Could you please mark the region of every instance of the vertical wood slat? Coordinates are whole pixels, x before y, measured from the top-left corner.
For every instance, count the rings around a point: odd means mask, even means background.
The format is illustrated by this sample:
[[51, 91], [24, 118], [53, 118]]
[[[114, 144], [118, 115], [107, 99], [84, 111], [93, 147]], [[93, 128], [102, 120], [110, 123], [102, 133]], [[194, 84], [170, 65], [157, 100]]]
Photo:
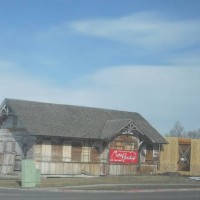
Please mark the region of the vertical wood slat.
[[3, 153], [4, 149], [4, 146], [3, 137], [0, 137], [0, 153]]
[[90, 152], [91, 146], [90, 148], [88, 142], [84, 142], [83, 146], [82, 147], [81, 158], [81, 162], [90, 162]]
[[42, 147], [42, 160], [49, 161], [51, 160], [51, 140], [43, 140]]
[[109, 174], [112, 175], [130, 175], [137, 174], [137, 166], [135, 165], [116, 165], [112, 164], [110, 165]]
[[62, 146], [58, 144], [54, 144], [54, 146], [53, 144], [51, 148], [52, 150], [52, 157], [51, 161], [52, 161], [55, 162], [53, 161], [57, 162], [61, 161], [62, 157]]
[[14, 152], [12, 153], [8, 152], [6, 153], [0, 153], [1, 154], [0, 157], [0, 167], [1, 169], [0, 174], [12, 174], [14, 169], [15, 158], [15, 154]]
[[195, 175], [195, 176], [200, 174], [200, 152], [199, 154], [200, 150], [200, 139], [192, 139], [191, 142], [191, 161], [190, 165], [191, 175]]
[[140, 168], [140, 173], [143, 174], [153, 174], [157, 172], [157, 165], [141, 165]]
[[160, 171], [166, 172], [166, 171], [170, 172], [174, 172], [178, 170], [178, 166], [177, 164], [179, 156], [178, 149], [178, 138], [172, 137], [166, 137], [166, 140], [170, 143], [168, 144], [163, 145], [163, 148], [160, 153]]
[[72, 150], [71, 146], [71, 142], [69, 141], [65, 141], [63, 144], [63, 152], [62, 150], [63, 161], [68, 162], [72, 161], [71, 160], [71, 148]]
[[93, 162], [99, 162], [100, 160], [100, 154], [97, 148], [93, 147], [94, 148], [91, 148], [90, 152], [91, 150], [90, 157], [90, 161]]
[[54, 174], [61, 175], [79, 175], [83, 173], [89, 175], [93, 175], [97, 176], [100, 175], [100, 170], [101, 172], [100, 166], [99, 164], [81, 163], [69, 163], [57, 162], [53, 163], [48, 161], [35, 161], [36, 167], [36, 168], [41, 170], [41, 174], [46, 175], [56, 175]]
[[38, 143], [34, 145], [34, 159], [37, 160], [41, 160], [42, 158], [42, 143]]
[[71, 157], [71, 161], [74, 162], [81, 162], [81, 157], [82, 147], [80, 142], [72, 142]]

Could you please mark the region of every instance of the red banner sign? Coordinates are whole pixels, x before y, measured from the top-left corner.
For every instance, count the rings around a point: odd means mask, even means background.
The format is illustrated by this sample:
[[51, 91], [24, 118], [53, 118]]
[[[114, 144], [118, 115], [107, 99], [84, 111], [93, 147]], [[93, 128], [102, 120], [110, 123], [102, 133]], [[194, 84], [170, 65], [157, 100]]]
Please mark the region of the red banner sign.
[[128, 151], [122, 150], [110, 149], [110, 162], [115, 162], [129, 164], [137, 164], [138, 162], [138, 151]]

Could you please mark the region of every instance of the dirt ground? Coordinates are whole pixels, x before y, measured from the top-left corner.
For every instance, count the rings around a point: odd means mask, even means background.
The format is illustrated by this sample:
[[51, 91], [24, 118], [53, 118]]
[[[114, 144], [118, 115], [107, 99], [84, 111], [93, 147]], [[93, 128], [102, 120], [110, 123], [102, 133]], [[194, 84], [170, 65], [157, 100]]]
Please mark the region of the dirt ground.
[[[166, 174], [168, 175], [162, 175], [136, 176], [111, 176], [89, 177], [88, 176], [82, 177], [76, 177], [56, 178], [42, 178], [41, 180], [41, 184], [36, 187], [58, 187], [79, 186], [89, 185], [110, 184], [161, 184], [196, 184], [200, 185], [200, 181], [198, 181], [192, 180], [185, 176]], [[21, 187], [21, 181], [19, 177], [10, 179], [3, 177], [5, 178], [0, 178], [0, 187], [13, 188], [17, 188]]]

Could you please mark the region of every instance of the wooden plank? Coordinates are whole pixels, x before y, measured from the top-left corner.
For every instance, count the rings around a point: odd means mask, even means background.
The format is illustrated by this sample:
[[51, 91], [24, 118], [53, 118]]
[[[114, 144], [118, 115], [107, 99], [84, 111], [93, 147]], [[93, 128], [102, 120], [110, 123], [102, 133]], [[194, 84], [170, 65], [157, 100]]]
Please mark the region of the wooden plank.
[[116, 165], [112, 164], [110, 165], [109, 174], [112, 175], [130, 175], [137, 174], [137, 166], [135, 165]]
[[51, 159], [51, 140], [43, 140], [42, 147], [42, 160], [46, 161], [50, 161]]
[[92, 162], [100, 162], [100, 154], [97, 148], [93, 147], [92, 149], [91, 147], [91, 152], [90, 157], [91, 155], [90, 160]]
[[1, 171], [0, 173], [3, 174], [13, 174], [14, 167], [15, 157], [15, 153], [3, 153], [3, 156], [1, 156]]
[[190, 174], [194, 176], [199, 176], [200, 174], [200, 153], [196, 153], [199, 152], [200, 152], [200, 139], [192, 139], [191, 142], [191, 157], [190, 170], [191, 170]]
[[60, 162], [62, 159], [62, 146], [59, 144], [52, 144], [52, 156], [51, 160], [54, 162]]
[[110, 148], [114, 149], [123, 150], [136, 150], [138, 149], [139, 139], [131, 135], [130, 135], [122, 134], [124, 135], [120, 135], [113, 140], [110, 144]]
[[174, 172], [178, 170], [178, 166], [177, 163], [179, 158], [178, 145], [178, 138], [174, 137], [166, 137], [166, 139], [169, 143], [170, 144], [165, 144], [161, 150], [160, 155], [160, 171], [163, 172]]
[[39, 162], [42, 158], [42, 143], [38, 143], [34, 145], [34, 158], [37, 162], [37, 159]]
[[81, 162], [81, 157], [82, 147], [80, 142], [72, 142], [71, 157], [72, 162]]
[[71, 145], [71, 141], [64, 141], [63, 146], [62, 156], [63, 158], [62, 157], [63, 161], [68, 162], [72, 161], [71, 160], [71, 149], [72, 149]]
[[157, 172], [157, 165], [141, 165], [140, 168], [140, 173], [143, 174], [153, 174]]
[[191, 139], [187, 138], [178, 138], [178, 143], [183, 144], [191, 144]]
[[90, 162], [90, 147], [86, 146], [82, 146], [81, 158], [81, 162]]

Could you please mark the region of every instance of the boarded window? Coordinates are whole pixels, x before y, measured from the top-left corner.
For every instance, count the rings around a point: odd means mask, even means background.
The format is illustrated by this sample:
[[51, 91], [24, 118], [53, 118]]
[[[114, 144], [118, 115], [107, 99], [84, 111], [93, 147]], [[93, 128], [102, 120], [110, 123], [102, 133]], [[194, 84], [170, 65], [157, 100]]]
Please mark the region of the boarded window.
[[35, 141], [34, 150], [34, 156], [35, 160], [40, 161], [42, 160], [42, 142], [43, 144], [42, 139], [43, 138], [37, 137]]
[[90, 162], [90, 148], [91, 150], [90, 143], [88, 141], [84, 141], [82, 144], [82, 148], [81, 159], [82, 162]]
[[91, 149], [90, 158], [91, 162], [99, 162], [100, 160], [100, 154], [97, 148], [98, 147], [94, 147], [92, 148]]
[[147, 144], [146, 147], [146, 163], [148, 164], [152, 164], [153, 160], [153, 144]]
[[53, 142], [52, 145], [52, 159], [51, 160], [55, 162], [60, 162], [62, 158], [62, 148], [61, 144]]
[[42, 149], [42, 160], [45, 161], [50, 161], [51, 159], [51, 140], [43, 140]]
[[154, 144], [153, 147], [153, 159], [155, 162], [159, 162], [160, 148], [159, 144]]
[[22, 137], [18, 136], [20, 137], [15, 137], [16, 141], [16, 145], [15, 150], [17, 156], [21, 156], [22, 154], [22, 149], [23, 145], [22, 141]]
[[90, 162], [90, 147], [86, 146], [83, 146], [82, 148], [82, 152], [81, 156], [82, 154], [81, 161], [84, 162]]
[[71, 148], [72, 150], [71, 145], [71, 141], [65, 141], [63, 144], [62, 157], [63, 155], [63, 161], [68, 162], [72, 161], [71, 160]]
[[74, 162], [81, 162], [81, 155], [82, 149], [81, 142], [72, 142], [71, 157], [71, 161]]
[[35, 160], [36, 160], [40, 161], [42, 157], [42, 143], [36, 143], [34, 147], [34, 154]]

